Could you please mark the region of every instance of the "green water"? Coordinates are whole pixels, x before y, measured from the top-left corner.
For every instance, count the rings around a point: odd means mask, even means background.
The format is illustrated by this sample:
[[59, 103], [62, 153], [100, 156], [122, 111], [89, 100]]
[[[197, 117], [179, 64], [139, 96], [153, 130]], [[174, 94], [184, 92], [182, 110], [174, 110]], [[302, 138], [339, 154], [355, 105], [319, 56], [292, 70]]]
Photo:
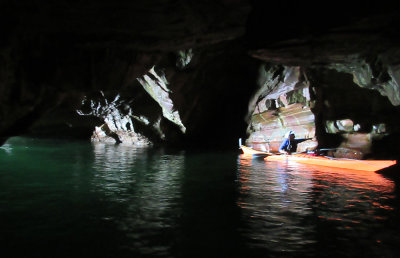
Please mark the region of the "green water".
[[3, 257], [303, 257], [394, 257], [399, 255], [400, 233], [400, 220], [397, 182], [378, 174], [368, 174], [276, 162], [245, 158], [236, 151], [228, 152], [185, 151], [148, 148], [137, 148], [77, 141], [45, 140], [17, 137], [11, 139], [0, 148], [0, 248]]

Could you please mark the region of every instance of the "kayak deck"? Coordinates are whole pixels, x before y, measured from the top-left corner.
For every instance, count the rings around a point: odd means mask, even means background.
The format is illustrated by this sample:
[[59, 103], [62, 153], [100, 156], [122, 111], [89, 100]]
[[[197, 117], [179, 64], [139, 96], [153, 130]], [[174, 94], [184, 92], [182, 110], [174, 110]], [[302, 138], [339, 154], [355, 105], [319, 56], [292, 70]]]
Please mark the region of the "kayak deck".
[[245, 155], [262, 156], [268, 156], [272, 155], [272, 153], [264, 152], [260, 151], [247, 147], [243, 145], [240, 146], [240, 147]]
[[294, 154], [292, 155], [275, 155], [267, 156], [264, 160], [287, 160], [294, 161], [300, 163], [307, 164], [324, 166], [342, 168], [347, 169], [369, 171], [377, 171], [382, 169], [396, 164], [398, 162], [395, 160], [360, 160], [337, 158], [332, 158], [324, 156], [313, 156], [306, 154]]

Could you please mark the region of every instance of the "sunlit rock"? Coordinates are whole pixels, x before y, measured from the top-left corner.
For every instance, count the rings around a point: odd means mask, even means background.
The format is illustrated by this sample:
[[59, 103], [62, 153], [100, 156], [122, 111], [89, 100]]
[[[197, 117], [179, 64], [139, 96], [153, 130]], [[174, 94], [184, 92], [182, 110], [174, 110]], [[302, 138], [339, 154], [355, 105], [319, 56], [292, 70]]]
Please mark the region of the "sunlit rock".
[[[315, 131], [314, 116], [309, 106], [310, 96], [308, 90], [307, 83], [304, 78], [299, 67], [263, 66], [260, 71], [259, 89], [250, 103], [249, 109], [253, 111], [248, 129], [248, 135], [247, 144], [259, 150], [277, 151], [287, 131], [291, 130], [295, 132], [297, 138], [315, 138]], [[315, 149], [317, 144], [315, 140], [310, 140], [298, 145], [298, 151], [303, 151], [309, 149]]]
[[183, 69], [190, 63], [192, 59], [194, 54], [192, 49], [187, 49], [189, 50], [182, 50], [178, 51], [178, 56], [176, 64], [178, 68]]
[[135, 123], [140, 122], [148, 123], [147, 119], [143, 118], [139, 119], [133, 116], [131, 108], [128, 102], [121, 100], [120, 95], [115, 96], [115, 98], [110, 101], [106, 98], [103, 92], [100, 92], [102, 97], [101, 99], [93, 100], [86, 100], [89, 106], [87, 111], [77, 110], [77, 114], [84, 116], [94, 116], [103, 119], [104, 124], [98, 127], [96, 126], [92, 136], [91, 140], [95, 142], [103, 142], [133, 145], [145, 145], [143, 146], [151, 145], [151, 141], [142, 134], [135, 132]]
[[168, 88], [168, 82], [164, 74], [159, 74], [155, 71], [155, 67], [152, 67], [148, 72], [148, 73], [137, 79], [143, 87], [150, 95], [160, 106], [162, 108], [163, 116], [180, 127], [182, 133], [185, 133], [186, 129], [182, 122], [180, 118], [179, 113], [175, 108], [173, 103], [169, 96], [171, 92]]
[[349, 132], [356, 131], [354, 127], [355, 127], [353, 121], [350, 119], [345, 119], [341, 120], [337, 120], [333, 121], [330, 120], [326, 121], [326, 132], [329, 133]]
[[109, 128], [107, 123], [106, 123], [99, 127], [96, 126], [91, 139], [92, 143], [93, 142], [116, 143], [124, 145], [147, 146], [152, 145], [152, 142], [146, 137], [131, 130], [121, 130], [111, 131]]
[[[285, 134], [288, 130], [292, 130], [296, 133], [296, 138], [315, 138], [315, 133], [314, 116], [309, 107], [304, 107], [300, 104], [292, 104], [287, 107], [282, 107], [272, 111], [265, 111], [261, 113], [253, 115], [252, 118], [250, 127], [248, 128], [249, 136], [247, 143], [258, 149], [265, 149], [271, 151], [277, 151], [281, 143], [284, 139]], [[312, 149], [316, 147], [316, 142], [311, 140], [298, 145], [298, 151], [303, 151], [308, 149]]]
[[375, 59], [370, 61], [368, 60], [363, 60], [355, 61], [351, 63], [347, 64], [340, 64], [330, 65], [339, 71], [349, 73], [353, 75], [353, 79], [356, 84], [362, 87], [369, 89], [373, 89], [379, 91], [382, 95], [387, 97], [393, 105], [398, 106], [400, 105], [400, 66], [396, 63], [392, 64], [393, 60], [385, 56], [379, 56]]
[[300, 77], [300, 67], [291, 67], [276, 65], [271, 65], [263, 64], [259, 70], [259, 77], [258, 82], [259, 88], [252, 98], [249, 103], [249, 113], [253, 112], [260, 112], [264, 111], [267, 107], [263, 107], [267, 101], [268, 103], [268, 108], [271, 107], [271, 101], [281, 100], [280, 102], [276, 102], [277, 106], [284, 105], [282, 106], [288, 105], [286, 98], [286, 93], [290, 92], [294, 90], [306, 88], [306, 87], [303, 83], [299, 81]]
[[387, 133], [386, 129], [386, 125], [384, 123], [380, 123], [380, 124], [373, 125], [372, 128], [372, 132], [370, 133], [379, 134], [383, 134]]
[[339, 130], [347, 132], [349, 132], [353, 131], [354, 127], [354, 124], [352, 120], [350, 119], [342, 119], [344, 120], [340, 120], [336, 121], [336, 124]]

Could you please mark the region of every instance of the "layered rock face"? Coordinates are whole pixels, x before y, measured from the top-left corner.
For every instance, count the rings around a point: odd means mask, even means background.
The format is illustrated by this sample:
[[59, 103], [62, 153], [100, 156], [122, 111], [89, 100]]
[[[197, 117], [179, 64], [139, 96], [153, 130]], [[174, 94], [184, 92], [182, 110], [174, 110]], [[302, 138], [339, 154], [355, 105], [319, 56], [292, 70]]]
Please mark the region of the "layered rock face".
[[397, 118], [400, 113], [400, 108], [393, 105], [390, 99], [382, 95], [377, 91], [359, 87], [351, 74], [342, 73], [331, 69], [323, 69], [274, 66], [264, 70], [265, 84], [253, 99], [253, 105], [248, 109], [252, 112], [248, 129], [249, 136], [246, 143], [257, 149], [265, 151], [277, 151], [280, 144], [284, 139], [285, 133], [291, 130], [295, 132], [297, 138], [311, 138], [299, 144], [298, 151], [316, 150], [316, 148], [325, 150], [332, 156], [362, 159], [374, 156], [383, 156], [395, 158], [398, 152], [398, 142], [399, 122]]
[[66, 135], [90, 137], [94, 140], [137, 145], [160, 144], [168, 145], [236, 148], [238, 137], [246, 138], [248, 143], [260, 148], [275, 150], [287, 130], [294, 130], [298, 138], [313, 138], [299, 146], [299, 150], [318, 148], [332, 149], [337, 156], [344, 155], [360, 158], [375, 156], [387, 157], [400, 152], [398, 146], [400, 132], [398, 119], [400, 100], [399, 76], [400, 72], [399, 17], [394, 6], [381, 2], [366, 4], [334, 2], [328, 8], [310, 3], [231, 0], [209, 1], [174, 1], [170, 0], [116, 1], [103, 0], [86, 2], [2, 1], [0, 8], [1, 31], [3, 39], [0, 44], [0, 135], [2, 142], [11, 136], [27, 133], [34, 135]]
[[261, 76], [260, 81], [262, 85], [261, 89], [253, 98], [252, 104], [249, 108], [252, 112], [248, 129], [249, 135], [246, 143], [257, 149], [273, 152], [277, 152], [281, 143], [285, 138], [285, 134], [290, 130], [295, 132], [296, 138], [302, 138], [311, 139], [298, 144], [298, 151], [314, 150], [317, 146], [315, 135], [315, 119], [310, 107], [309, 83], [304, 80], [303, 71], [298, 67], [292, 67], [274, 66], [270, 67], [264, 66], [260, 72]]

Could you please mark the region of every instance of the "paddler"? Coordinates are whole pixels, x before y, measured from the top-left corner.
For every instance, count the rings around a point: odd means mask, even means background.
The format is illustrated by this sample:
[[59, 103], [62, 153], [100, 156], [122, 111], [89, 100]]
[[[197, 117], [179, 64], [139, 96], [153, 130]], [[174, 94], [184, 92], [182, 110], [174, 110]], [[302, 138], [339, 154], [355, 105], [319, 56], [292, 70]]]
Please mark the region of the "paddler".
[[297, 151], [297, 144], [304, 141], [309, 140], [308, 138], [304, 139], [295, 139], [295, 133], [291, 130], [285, 134], [285, 139], [281, 144], [279, 148], [279, 152], [285, 154], [290, 154]]

